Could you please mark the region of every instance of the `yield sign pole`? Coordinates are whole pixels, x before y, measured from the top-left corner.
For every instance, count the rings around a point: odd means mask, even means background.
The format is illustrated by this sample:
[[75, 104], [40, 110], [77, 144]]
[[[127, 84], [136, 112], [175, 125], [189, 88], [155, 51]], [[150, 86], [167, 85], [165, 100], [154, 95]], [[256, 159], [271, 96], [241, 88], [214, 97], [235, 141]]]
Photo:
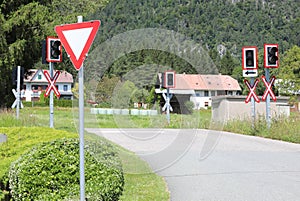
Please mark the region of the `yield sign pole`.
[[[84, 156], [84, 76], [83, 65], [80, 66], [78, 77], [79, 75], [79, 124], [80, 144], [80, 201], [84, 201], [85, 199], [85, 183]], [[82, 16], [78, 16], [78, 23], [82, 22], [83, 20]]]
[[69, 56], [76, 70], [78, 70], [79, 84], [79, 125], [80, 147], [80, 201], [85, 201], [85, 186], [84, 163], [84, 79], [83, 62], [97, 33], [98, 29], [100, 25], [100, 21], [98, 20], [87, 22], [83, 22], [82, 16], [78, 16], [78, 23], [73, 24], [69, 24], [55, 27], [55, 30], [65, 50]]

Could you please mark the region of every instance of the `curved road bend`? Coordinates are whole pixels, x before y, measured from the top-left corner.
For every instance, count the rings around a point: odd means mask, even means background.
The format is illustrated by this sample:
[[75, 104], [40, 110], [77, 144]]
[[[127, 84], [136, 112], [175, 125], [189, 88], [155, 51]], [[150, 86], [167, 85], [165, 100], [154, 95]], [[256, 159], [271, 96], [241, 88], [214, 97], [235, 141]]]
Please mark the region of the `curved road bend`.
[[300, 144], [295, 144], [261, 138], [257, 137], [234, 134], [225, 132], [201, 130], [151, 129], [92, 129], [85, 129], [89, 132], [102, 136], [136, 153], [150, 164], [154, 171], [165, 178], [171, 194], [171, 201], [293, 201], [300, 200]]

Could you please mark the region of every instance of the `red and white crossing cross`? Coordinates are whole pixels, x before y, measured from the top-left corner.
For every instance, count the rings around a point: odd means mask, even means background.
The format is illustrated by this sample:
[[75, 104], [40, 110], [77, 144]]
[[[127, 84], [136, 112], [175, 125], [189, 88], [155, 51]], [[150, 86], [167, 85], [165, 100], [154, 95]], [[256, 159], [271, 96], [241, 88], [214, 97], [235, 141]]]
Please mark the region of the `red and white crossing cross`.
[[272, 77], [269, 83], [267, 81], [265, 76], [262, 76], [262, 80], [263, 82], [266, 87], [266, 89], [262, 97], [262, 100], [265, 101], [267, 97], [268, 94], [270, 94], [271, 98], [275, 101], [277, 100], [275, 95], [273, 91], [272, 90], [272, 86], [274, 83], [276, 78], [274, 77], [276, 76], [272, 76]]
[[246, 98], [245, 103], [248, 103], [251, 99], [252, 96], [256, 102], [259, 103], [260, 101], [258, 97], [255, 92], [255, 90], [258, 84], [259, 80], [260, 79], [256, 79], [252, 87], [251, 85], [247, 79], [245, 79], [244, 82], [250, 91], [247, 97]]
[[57, 97], [58, 98], [60, 97], [60, 93], [55, 85], [56, 82], [60, 74], [60, 71], [56, 71], [56, 72], [53, 77], [52, 79], [48, 71], [46, 70], [43, 71], [43, 72], [46, 78], [49, 83], [49, 84], [44, 95], [46, 97], [48, 97], [52, 89]]

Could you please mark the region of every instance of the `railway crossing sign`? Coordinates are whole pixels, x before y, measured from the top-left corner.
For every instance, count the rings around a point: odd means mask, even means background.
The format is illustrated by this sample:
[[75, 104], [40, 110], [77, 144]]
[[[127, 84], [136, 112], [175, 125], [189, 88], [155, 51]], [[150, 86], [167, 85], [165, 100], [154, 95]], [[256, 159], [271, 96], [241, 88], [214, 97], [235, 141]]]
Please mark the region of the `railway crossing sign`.
[[46, 78], [49, 83], [49, 84], [44, 95], [46, 97], [48, 97], [52, 89], [57, 97], [58, 98], [60, 97], [60, 93], [55, 85], [56, 82], [60, 74], [60, 71], [56, 71], [56, 72], [52, 79], [48, 71], [46, 70], [43, 71], [43, 72]]
[[169, 109], [169, 111], [173, 111], [173, 109], [170, 103], [170, 99], [172, 98], [172, 94], [169, 94], [169, 96], [164, 93], [162, 95], [163, 97], [166, 102], [162, 109], [162, 111], [166, 111], [164, 110]]
[[14, 89], [12, 89], [12, 91], [16, 99], [11, 107], [11, 108], [15, 108], [17, 105], [19, 101], [19, 104], [22, 109], [23, 108], [25, 107], [23, 105], [20, 99], [18, 102], [18, 98], [19, 99], [17, 91]]
[[69, 56], [76, 70], [80, 69], [85, 59], [90, 48], [97, 33], [99, 27], [101, 23], [100, 20], [94, 20], [96, 21], [83, 22], [58, 26], [55, 27], [55, 30], [65, 50]]
[[270, 95], [274, 102], [275, 101], [277, 100], [275, 95], [273, 91], [272, 90], [272, 85], [274, 84], [276, 77], [275, 79], [275, 75], [274, 77], [273, 75], [271, 79], [269, 83], [264, 75], [263, 77], [262, 75], [262, 80], [264, 84], [266, 87], [266, 89], [262, 97], [262, 100], [265, 101], [267, 97], [268, 94], [270, 94]]
[[248, 103], [250, 100], [252, 96], [256, 102], [259, 103], [260, 101], [258, 97], [255, 92], [255, 90], [258, 84], [259, 80], [260, 79], [256, 79], [253, 85], [252, 86], [246, 78], [244, 81], [244, 82], [250, 91], [247, 97], [246, 98], [245, 103]]

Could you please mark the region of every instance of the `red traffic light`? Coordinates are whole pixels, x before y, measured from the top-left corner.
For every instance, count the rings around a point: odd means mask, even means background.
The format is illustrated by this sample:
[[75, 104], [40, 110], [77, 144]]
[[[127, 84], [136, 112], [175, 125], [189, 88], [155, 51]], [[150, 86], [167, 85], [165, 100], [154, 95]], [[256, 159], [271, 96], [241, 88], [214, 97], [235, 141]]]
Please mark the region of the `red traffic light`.
[[264, 64], [265, 68], [278, 68], [279, 66], [278, 48], [278, 44], [265, 44], [264, 47]]
[[255, 46], [246, 46], [242, 48], [242, 66], [244, 70], [251, 70], [258, 69], [257, 58], [258, 58], [257, 53], [257, 47]]
[[175, 88], [175, 79], [176, 81], [175, 75], [176, 75], [175, 71], [169, 70], [170, 71], [166, 71], [161, 75], [163, 75], [162, 78], [162, 86], [165, 88]]
[[61, 62], [62, 60], [62, 48], [61, 44], [60, 39], [53, 37], [47, 37], [46, 46], [47, 46], [46, 49], [47, 54], [46, 59], [49, 62]]

